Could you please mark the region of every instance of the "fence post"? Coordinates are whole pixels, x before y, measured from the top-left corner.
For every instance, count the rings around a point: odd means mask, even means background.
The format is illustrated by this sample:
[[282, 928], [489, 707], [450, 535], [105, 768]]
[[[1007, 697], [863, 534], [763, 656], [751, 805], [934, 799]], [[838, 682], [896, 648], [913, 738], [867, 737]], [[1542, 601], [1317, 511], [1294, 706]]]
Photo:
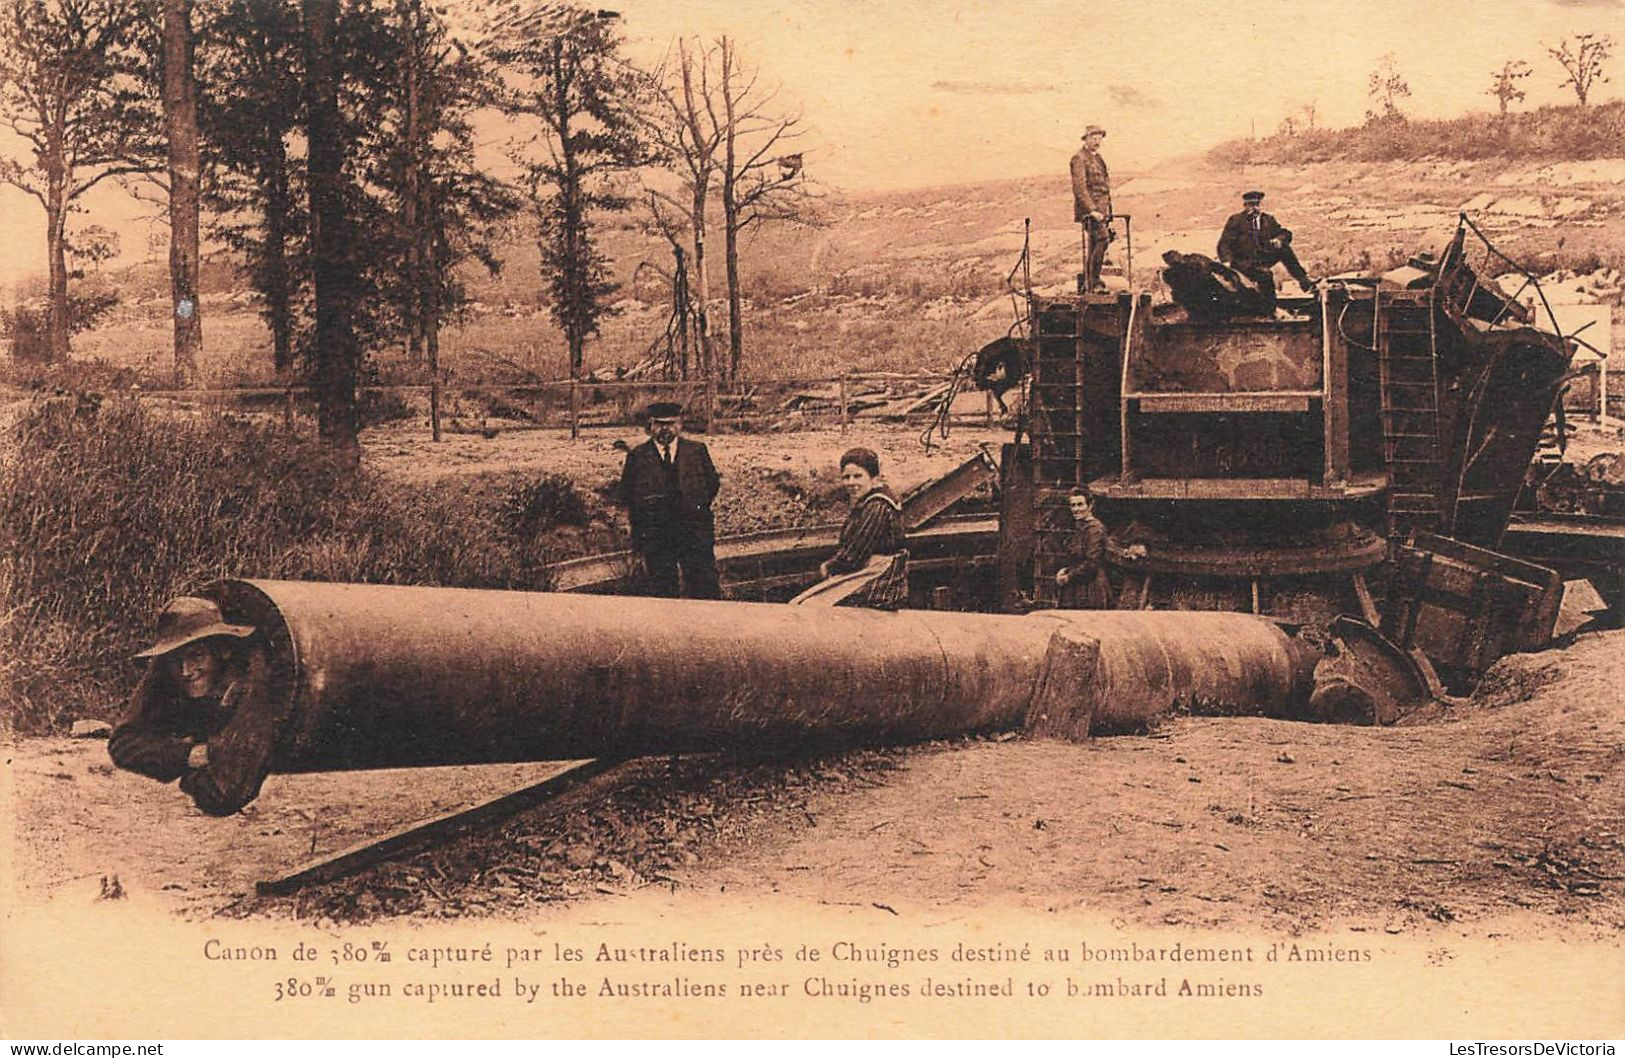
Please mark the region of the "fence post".
[[993, 427], [995, 423], [994, 416], [994, 404], [993, 395], [991, 390], [984, 390], [985, 406], [985, 420], [986, 424], [989, 428]]
[[848, 427], [848, 403], [849, 393], [847, 377], [843, 374], [839, 380], [840, 428], [840, 434], [846, 435]]
[[442, 441], [441, 404], [441, 382], [437, 364], [431, 367], [430, 400], [430, 418], [432, 441], [437, 443]]

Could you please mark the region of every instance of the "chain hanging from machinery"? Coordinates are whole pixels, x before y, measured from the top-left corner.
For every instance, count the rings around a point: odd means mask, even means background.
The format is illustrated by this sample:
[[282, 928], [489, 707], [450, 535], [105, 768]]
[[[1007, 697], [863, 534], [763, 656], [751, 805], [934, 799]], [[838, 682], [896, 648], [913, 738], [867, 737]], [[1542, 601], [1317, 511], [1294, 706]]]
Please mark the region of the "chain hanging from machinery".
[[[1011, 301], [1013, 321], [1003, 337], [965, 356], [949, 376], [948, 385], [936, 414], [921, 436], [920, 443], [928, 454], [934, 446], [934, 438], [948, 439], [953, 404], [967, 380], [974, 380], [986, 389], [991, 376], [1002, 369], [1013, 383], [1024, 377], [1027, 357], [1021, 352], [1030, 346], [1032, 337], [1030, 325], [1033, 292], [1031, 272], [1031, 218], [1024, 218], [1023, 247], [1004, 281]], [[1025, 431], [1025, 401], [1021, 402], [1015, 438], [1018, 442]], [[1018, 272], [1021, 276], [1021, 288], [1017, 288], [1014, 284]], [[1005, 407], [1001, 396], [995, 396], [1002, 411]]]
[[[1475, 236], [1481, 248], [1479, 259], [1474, 265], [1474, 282], [1460, 302], [1464, 307], [1469, 305], [1481, 282], [1477, 277], [1489, 274], [1491, 264], [1497, 262], [1524, 280], [1516, 291], [1508, 295], [1501, 291], [1506, 303], [1491, 322], [1492, 327], [1510, 313], [1523, 319], [1533, 310], [1534, 300], [1525, 303], [1522, 299], [1526, 291], [1533, 290], [1545, 312], [1546, 320], [1560, 341], [1571, 341], [1599, 353], [1596, 347], [1578, 336], [1579, 331], [1565, 335], [1562, 326], [1535, 273], [1497, 248], [1485, 233], [1464, 212], [1459, 214], [1458, 237], [1451, 245], [1466, 254], [1463, 233], [1468, 232]], [[1540, 488], [1556, 472], [1567, 449], [1570, 431], [1560, 389], [1549, 421], [1542, 435], [1539, 457], [1534, 465], [1542, 470], [1540, 481], [1526, 482], [1526, 487]], [[1571, 370], [1561, 381], [1564, 385], [1579, 373]]]

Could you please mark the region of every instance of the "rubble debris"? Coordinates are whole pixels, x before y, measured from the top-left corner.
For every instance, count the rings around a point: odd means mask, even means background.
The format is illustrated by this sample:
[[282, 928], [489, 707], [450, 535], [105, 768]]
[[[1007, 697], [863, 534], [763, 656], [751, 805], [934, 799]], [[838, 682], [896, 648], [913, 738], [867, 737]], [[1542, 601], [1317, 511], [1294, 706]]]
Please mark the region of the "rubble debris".
[[1163, 275], [1176, 303], [1183, 307], [1193, 320], [1210, 321], [1239, 316], [1273, 316], [1276, 300], [1273, 285], [1266, 287], [1232, 268], [1203, 255], [1168, 251], [1162, 255], [1166, 266]]
[[643, 359], [630, 366], [624, 367], [615, 366], [598, 368], [584, 376], [583, 381], [591, 383], [609, 383], [619, 381], [642, 381], [654, 378], [662, 369], [663, 361], [661, 357], [651, 356]]

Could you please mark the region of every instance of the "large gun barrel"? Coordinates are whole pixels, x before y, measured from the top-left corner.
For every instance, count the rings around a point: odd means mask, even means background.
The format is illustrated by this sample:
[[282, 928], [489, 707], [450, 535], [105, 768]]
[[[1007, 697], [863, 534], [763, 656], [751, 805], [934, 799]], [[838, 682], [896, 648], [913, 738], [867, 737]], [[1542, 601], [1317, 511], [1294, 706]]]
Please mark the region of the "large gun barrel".
[[280, 772], [636, 755], [733, 749], [783, 750], [822, 742], [897, 743], [1023, 727], [1065, 735], [1138, 728], [1181, 703], [1284, 716], [1304, 715], [1318, 652], [1269, 619], [1230, 613], [1051, 611], [1022, 616], [923, 611], [812, 610], [781, 605], [234, 579], [209, 588], [230, 620], [255, 624], [267, 642], [275, 678], [278, 734], [269, 769]]

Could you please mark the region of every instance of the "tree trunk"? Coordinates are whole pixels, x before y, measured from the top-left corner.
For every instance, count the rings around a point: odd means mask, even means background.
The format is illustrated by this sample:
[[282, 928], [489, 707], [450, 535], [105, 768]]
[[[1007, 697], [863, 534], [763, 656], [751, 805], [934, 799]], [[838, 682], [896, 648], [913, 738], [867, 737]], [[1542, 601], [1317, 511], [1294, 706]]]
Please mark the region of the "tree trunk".
[[725, 258], [728, 301], [729, 346], [730, 358], [728, 374], [729, 381], [738, 381], [742, 368], [743, 342], [742, 309], [738, 255], [738, 231], [737, 210], [732, 206], [730, 194], [724, 194], [725, 219]]
[[406, 156], [402, 196], [402, 221], [407, 238], [406, 296], [403, 300], [408, 318], [408, 355], [411, 363], [421, 363], [424, 351], [425, 256], [423, 246], [423, 218], [420, 213], [423, 146], [421, 142], [419, 77], [420, 49], [420, 6], [417, 0], [400, 0], [398, 6], [406, 38], [400, 60], [403, 93], [405, 98], [405, 122]]
[[677, 324], [679, 377], [684, 381], [688, 380], [690, 365], [690, 301], [688, 291], [687, 268], [682, 247], [674, 244], [673, 294]]
[[696, 339], [698, 359], [704, 387], [704, 408], [701, 417], [708, 428], [715, 405], [716, 383], [716, 369], [711, 342], [709, 323], [709, 286], [706, 256], [706, 203], [708, 188], [706, 182], [698, 182], [695, 188], [693, 200], [693, 220], [694, 238], [693, 273], [696, 284]]
[[570, 424], [572, 441], [579, 438], [578, 383], [582, 377], [592, 274], [580, 200], [582, 179], [572, 125], [571, 88], [574, 70], [567, 66], [564, 41], [554, 41], [551, 72], [552, 112], [549, 121], [556, 136], [559, 172], [557, 249], [563, 275], [560, 317], [567, 344], [571, 390]]
[[69, 350], [68, 277], [66, 258], [66, 221], [68, 209], [68, 171], [65, 152], [59, 140], [52, 140], [42, 161], [47, 183], [46, 205], [47, 227], [48, 285], [45, 325], [46, 335], [45, 361], [53, 363], [66, 361]]
[[579, 169], [571, 121], [568, 84], [562, 56], [562, 44], [555, 46], [556, 123], [562, 179], [560, 188], [563, 252], [569, 290], [566, 332], [571, 380], [580, 380], [584, 365], [585, 321], [590, 296], [591, 268], [582, 226], [580, 198], [582, 177]]
[[67, 360], [69, 350], [68, 285], [65, 249], [66, 206], [62, 204], [62, 195], [53, 182], [49, 195], [50, 201], [47, 207], [48, 283], [46, 314], [46, 360], [52, 364]]
[[[430, 283], [425, 291], [422, 306], [423, 326], [428, 369], [430, 376], [430, 415], [432, 440], [439, 443], [442, 439], [441, 407], [442, 401], [439, 352], [439, 334], [441, 310], [441, 286], [439, 280], [442, 264], [433, 256], [435, 243], [430, 242]], [[433, 217], [433, 203], [425, 203], [424, 214]]]
[[307, 50], [307, 128], [312, 269], [316, 319], [314, 352], [318, 377], [319, 423], [320, 434], [351, 465], [359, 465], [359, 411], [357, 398], [360, 352], [353, 326], [355, 283], [342, 166], [345, 148], [339, 109], [335, 33], [338, 0], [302, 0]]
[[199, 302], [199, 145], [191, 20], [192, 0], [163, 0], [164, 79], [162, 97], [168, 143], [169, 203], [171, 234], [169, 261], [174, 325], [173, 347], [175, 384], [184, 388], [196, 383], [198, 355], [202, 344], [201, 310]]
[[722, 66], [721, 91], [724, 103], [724, 145], [725, 155], [722, 170], [722, 203], [724, 211], [725, 269], [728, 303], [729, 349], [728, 380], [737, 381], [742, 363], [742, 301], [739, 287], [738, 246], [739, 218], [738, 213], [736, 143], [738, 124], [735, 108], [731, 43], [725, 36], [721, 42]]
[[265, 186], [265, 256], [263, 283], [266, 300], [266, 315], [272, 333], [274, 365], [277, 375], [285, 377], [293, 366], [293, 332], [294, 324], [292, 306], [293, 286], [287, 259], [287, 221], [292, 205], [287, 172], [287, 160], [282, 127], [267, 129], [267, 166], [262, 176]]

